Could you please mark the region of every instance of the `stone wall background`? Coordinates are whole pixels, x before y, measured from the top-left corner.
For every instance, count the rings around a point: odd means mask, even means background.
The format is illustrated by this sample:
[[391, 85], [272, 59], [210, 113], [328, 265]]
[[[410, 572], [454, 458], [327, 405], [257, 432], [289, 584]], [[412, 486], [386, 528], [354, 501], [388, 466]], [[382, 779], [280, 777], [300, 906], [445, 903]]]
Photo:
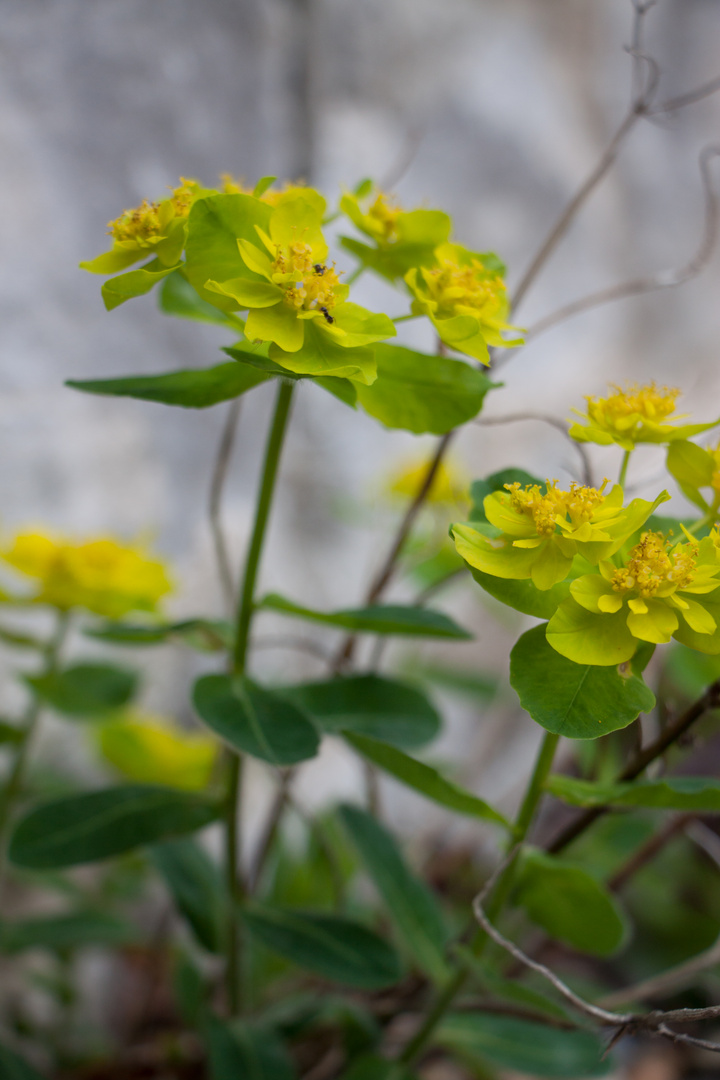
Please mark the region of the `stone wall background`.
[[[396, 187], [403, 204], [441, 205], [454, 216], [457, 238], [471, 247], [499, 250], [508, 261], [513, 282], [569, 197], [593, 166], [628, 104], [630, 8], [624, 0], [241, 0], [0, 0], [0, 520], [3, 530], [36, 523], [76, 532], [152, 533], [184, 583], [171, 607], [179, 615], [221, 610], [204, 507], [225, 406], [197, 413], [82, 395], [63, 388], [63, 379], [150, 372], [217, 362], [222, 336], [210, 329], [159, 316], [152, 297], [134, 301], [107, 315], [97, 279], [76, 270], [78, 261], [102, 251], [106, 221], [146, 197], [156, 198], [183, 173], [211, 182], [223, 170], [253, 179], [267, 173], [311, 179], [330, 193], [367, 175], [392, 179], [412, 143], [415, 151]], [[295, 410], [263, 574], [263, 584], [319, 606], [357, 603], [381, 555], [382, 531], [394, 513], [380, 497], [383, 474], [399, 459], [426, 451], [433, 441], [385, 431], [364, 414], [353, 415], [317, 388], [302, 388]], [[612, 379], [654, 379], [684, 387], [687, 410], [707, 419], [720, 410], [718, 258], [701, 278], [678, 289], [624, 302], [574, 319], [516, 355], [502, 373], [509, 389], [488, 405], [488, 414], [534, 408], [562, 416]], [[720, 138], [720, 94], [666, 120], [642, 123], [528, 299], [521, 321], [533, 320], [590, 289], [684, 262], [695, 249], [703, 219], [697, 160], [702, 145]], [[537, 734], [509, 701], [480, 717], [473, 708], [446, 702], [451, 724], [438, 753], [463, 758], [462, 779], [509, 804]], [[720, 7], [715, 0], [662, 0], [648, 18], [648, 46], [661, 64], [663, 97], [697, 85], [719, 73]], [[472, 475], [515, 464], [566, 477], [572, 453], [558, 434], [537, 423], [502, 429], [465, 428], [455, 454]], [[227, 524], [238, 557], [251, 522], [257, 466], [273, 391], [263, 386], [245, 402], [225, 507]], [[503, 637], [484, 616], [480, 598], [461, 588], [442, 603], [479, 631], [477, 643], [439, 652], [456, 663], [502, 666], [514, 624]], [[146, 704], [185, 716], [188, 679], [206, 662], [176, 651], [158, 649], [149, 660], [157, 677]], [[305, 797], [323, 797], [356, 781], [354, 766], [333, 746], [305, 772]], [[293, 651], [257, 653], [260, 671], [283, 678], [320, 673], [317, 663]], [[44, 747], [81, 769], [58, 729], [49, 727]], [[638, 453], [633, 480], [654, 482], [661, 461]], [[387, 300], [383, 286], [363, 280], [356, 297], [371, 306]], [[0, 697], [11, 704], [19, 692], [5, 679]], [[599, 455], [598, 472], [617, 469], [612, 456]], [[399, 807], [407, 822], [419, 805], [412, 799]], [[409, 328], [407, 340], [430, 346], [422, 332]]]

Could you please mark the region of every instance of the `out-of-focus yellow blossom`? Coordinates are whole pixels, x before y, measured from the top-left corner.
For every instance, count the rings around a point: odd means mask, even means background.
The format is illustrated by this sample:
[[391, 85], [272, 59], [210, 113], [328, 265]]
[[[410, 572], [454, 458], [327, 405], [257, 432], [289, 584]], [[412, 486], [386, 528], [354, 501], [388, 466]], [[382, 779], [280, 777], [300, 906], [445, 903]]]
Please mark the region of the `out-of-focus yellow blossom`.
[[502, 332], [518, 329], [508, 324], [509, 304], [499, 261], [492, 254], [472, 252], [456, 244], [443, 244], [435, 250], [436, 266], [412, 268], [404, 278], [414, 298], [412, 306], [413, 313], [427, 315], [433, 323], [442, 342], [451, 348], [471, 356], [489, 365], [488, 346], [508, 347], [522, 343], [522, 337], [506, 341]]
[[[272, 206], [276, 206], [280, 200], [285, 197], [310, 190], [303, 184], [298, 182], [285, 181], [281, 188], [266, 187], [257, 196], [260, 200]], [[235, 178], [229, 173], [221, 173], [220, 178], [223, 194], [236, 194], [255, 195], [257, 188], [246, 184], [243, 178]]]
[[432, 265], [435, 261], [434, 249], [448, 240], [452, 225], [450, 217], [442, 211], [422, 208], [405, 211], [394, 197], [366, 183], [355, 193], [346, 192], [341, 199], [340, 208], [361, 233], [372, 241], [372, 246], [349, 237], [342, 237], [342, 244], [367, 266], [391, 280], [401, 277], [412, 267]]
[[99, 745], [104, 758], [128, 779], [144, 783], [155, 783], [192, 791], [205, 789], [209, 781], [218, 755], [218, 742], [204, 733], [186, 731], [169, 719], [132, 711], [125, 717], [105, 723], [99, 730]]
[[113, 242], [112, 250], [79, 265], [84, 269], [99, 274], [114, 274], [145, 258], [155, 257], [162, 268], [175, 265], [181, 256], [185, 242], [187, 218], [193, 203], [198, 197], [212, 193], [200, 186], [198, 181], [181, 177], [178, 187], [174, 188], [170, 197], [158, 202], [143, 201], [139, 206], [125, 211], [116, 219], [108, 223], [108, 230]]
[[578, 577], [570, 586], [571, 597], [559, 605], [547, 628], [547, 639], [555, 650], [577, 663], [609, 666], [630, 660], [639, 642], [666, 643], [673, 637], [705, 653], [720, 653], [720, 535], [715, 531], [701, 541], [696, 541], [688, 534], [688, 540], [673, 544], [660, 533], [647, 531], [620, 567], [610, 560], [599, 561], [600, 573]]
[[682, 415], [673, 416], [680, 391], [675, 388], [659, 387], [653, 382], [647, 385], [629, 384], [624, 388], [611, 383], [612, 393], [605, 398], [586, 396], [587, 413], [572, 410], [584, 420], [585, 424], [572, 423], [569, 434], [577, 440], [607, 445], [614, 443], [631, 452], [638, 443], [667, 443], [701, 433], [720, 423], [720, 419], [704, 424], [679, 425], [665, 422], [672, 416], [674, 420], [685, 419]]
[[0, 551], [0, 558], [17, 570], [38, 582], [38, 590], [29, 597], [30, 602], [50, 605], [62, 610], [80, 607], [109, 618], [119, 618], [133, 611], [155, 611], [160, 599], [172, 589], [164, 563], [149, 557], [144, 547], [123, 545], [110, 538], [99, 538], [82, 542], [55, 538], [39, 533], [28, 532], [17, 535], [9, 546]]
[[623, 490], [616, 484], [609, 493], [605, 493], [606, 481], [599, 490], [573, 483], [568, 491], [559, 490], [556, 481], [548, 481], [544, 492], [539, 485], [508, 484], [505, 491], [496, 491], [485, 497], [483, 505], [488, 520], [500, 535], [489, 536], [469, 525], [454, 525], [452, 531], [458, 552], [469, 565], [493, 576], [510, 579], [531, 579], [538, 589], [546, 590], [567, 578], [575, 555], [580, 555], [592, 565], [613, 555], [633, 533], [640, 529], [659, 504], [670, 498], [667, 492], [662, 492], [654, 502], [636, 499], [623, 509]]
[[[452, 507], [467, 506], [470, 502], [468, 493], [470, 482], [469, 477], [460, 466], [453, 462], [444, 460], [440, 464], [436, 472], [426, 500], [430, 504]], [[409, 499], [416, 496], [427, 474], [428, 464], [426, 459], [420, 459], [402, 467], [390, 476], [387, 489], [390, 494]]]

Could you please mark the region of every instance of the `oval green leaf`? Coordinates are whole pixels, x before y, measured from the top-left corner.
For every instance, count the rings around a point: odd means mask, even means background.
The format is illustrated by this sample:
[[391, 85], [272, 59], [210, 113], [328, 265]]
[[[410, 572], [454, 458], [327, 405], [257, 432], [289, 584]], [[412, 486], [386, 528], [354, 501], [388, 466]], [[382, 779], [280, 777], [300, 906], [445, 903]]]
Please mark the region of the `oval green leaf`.
[[609, 892], [583, 868], [536, 850], [530, 849], [523, 853], [516, 881], [515, 902], [525, 910], [530, 919], [554, 939], [562, 941], [581, 952], [597, 956], [608, 956], [617, 951], [626, 938], [627, 924], [622, 910]]
[[548, 778], [546, 789], [556, 797], [572, 805], [588, 808], [611, 806], [620, 807], [641, 807], [710, 813], [720, 813], [720, 781], [710, 777], [673, 776], [655, 780], [639, 780], [632, 783], [597, 783], [559, 775]]
[[511, 651], [510, 682], [518, 694], [522, 706], [536, 722], [550, 732], [573, 739], [594, 739], [627, 726], [642, 712], [649, 712], [655, 705], [654, 695], [641, 679], [629, 672], [621, 674], [616, 667], [604, 667], [576, 664], [557, 653], [546, 641], [544, 624], [523, 634]]
[[393, 837], [376, 819], [358, 807], [344, 805], [338, 810], [343, 823], [362, 859], [364, 866], [381, 896], [408, 951], [422, 971], [438, 982], [446, 979], [448, 971], [444, 956], [447, 939], [447, 930], [438, 902], [423, 881], [416, 877], [407, 866]]
[[577, 1080], [582, 1077], [591, 1077], [605, 1075], [613, 1065], [610, 1059], [603, 1060], [604, 1046], [600, 1039], [591, 1032], [561, 1030], [541, 1023], [475, 1012], [451, 1015], [443, 1021], [436, 1040], [448, 1049], [471, 1058], [478, 1057], [499, 1066], [533, 1076], [549, 1077], [553, 1080]]
[[187, 921], [199, 943], [207, 950], [214, 953], [222, 952], [224, 937], [224, 914], [226, 910], [226, 896], [221, 875], [217, 867], [198, 843], [189, 837], [170, 841], [153, 847], [150, 852], [151, 861], [164, 880], [178, 910]]
[[260, 687], [246, 679], [222, 675], [207, 675], [196, 682], [193, 692], [193, 701], [198, 714], [209, 727], [234, 749], [277, 765], [290, 765], [314, 757], [319, 747], [319, 734], [308, 716], [284, 697]]
[[372, 675], [361, 675], [284, 687], [281, 691], [310, 715], [325, 732], [333, 733], [343, 730], [364, 734], [404, 749], [414, 749], [434, 739], [440, 730], [441, 718], [428, 698], [421, 691], [405, 683]]
[[461, 361], [435, 355], [426, 355], [403, 347], [377, 344], [375, 354], [378, 378], [371, 386], [357, 384], [358, 400], [363, 409], [388, 428], [406, 430], [417, 434], [428, 433], [442, 435], [472, 419], [480, 412], [486, 393], [495, 385], [475, 367]]
[[4, 922], [0, 924], [0, 951], [4, 954], [14, 954], [30, 949], [41, 949], [62, 953], [88, 946], [122, 946], [138, 941], [138, 933], [130, 923], [110, 914], [97, 911], [82, 911], [62, 915]]
[[445, 614], [429, 609], [412, 606], [396, 605], [377, 605], [359, 609], [351, 609], [328, 613], [321, 612], [298, 605], [277, 594], [268, 594], [257, 604], [261, 608], [276, 611], [291, 617], [296, 617], [355, 632], [403, 636], [446, 638], [466, 640], [474, 637]]
[[135, 672], [107, 664], [91, 663], [79, 663], [56, 673], [41, 676], [25, 677], [27, 681], [39, 697], [56, 711], [68, 716], [84, 718], [101, 717], [126, 705], [132, 699], [138, 688], [138, 677]]
[[209, 1076], [210, 1080], [283, 1080], [294, 1080], [296, 1074], [288, 1054], [278, 1034], [267, 1025], [237, 1021], [230, 1024], [221, 1021], [214, 1017], [209, 1017], [204, 1024], [204, 1035], [208, 1052]]
[[350, 732], [344, 732], [345, 738], [362, 756], [393, 776], [402, 783], [412, 788], [427, 798], [458, 813], [478, 818], [511, 828], [507, 819], [482, 799], [446, 779], [435, 769], [409, 756], [398, 749], [383, 742]]
[[157, 375], [128, 377], [98, 380], [68, 380], [66, 385], [84, 392], [98, 395], [127, 397], [186, 408], [202, 409], [238, 397], [268, 379], [268, 374], [256, 368], [232, 362], [209, 368], [197, 369], [184, 369]]
[[24, 817], [16, 827], [10, 841], [9, 857], [16, 865], [34, 870], [55, 869], [96, 861], [118, 855], [163, 839], [188, 833], [207, 826], [219, 816], [220, 809], [217, 803], [205, 798], [154, 785], [127, 785], [84, 794], [68, 796], [43, 803]]
[[373, 990], [398, 982], [401, 975], [400, 963], [396, 953], [383, 939], [356, 921], [338, 916], [264, 906], [255, 904], [242, 911], [243, 918], [253, 935], [267, 947], [299, 966], [332, 981], [359, 989]]

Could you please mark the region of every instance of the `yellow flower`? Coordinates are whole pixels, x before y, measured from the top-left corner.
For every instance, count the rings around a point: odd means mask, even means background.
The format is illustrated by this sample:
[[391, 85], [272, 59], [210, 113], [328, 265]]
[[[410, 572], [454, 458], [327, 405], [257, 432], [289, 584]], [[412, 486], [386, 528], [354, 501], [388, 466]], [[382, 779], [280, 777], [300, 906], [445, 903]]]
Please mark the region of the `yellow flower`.
[[547, 627], [547, 641], [561, 654], [578, 663], [609, 666], [630, 660], [639, 642], [666, 643], [673, 637], [703, 652], [720, 653], [720, 535], [716, 532], [698, 542], [687, 534], [689, 540], [673, 544], [660, 533], [649, 531], [644, 533], [621, 566], [606, 560], [599, 561], [600, 574], [579, 576], [570, 586], [571, 597], [560, 605]]
[[496, 535], [489, 536], [470, 525], [454, 525], [452, 531], [458, 552], [469, 565], [493, 576], [509, 579], [531, 579], [538, 589], [546, 590], [565, 579], [570, 572], [574, 556], [579, 554], [592, 565], [613, 555], [633, 533], [639, 529], [659, 504], [670, 497], [665, 491], [652, 503], [636, 498], [624, 509], [622, 488], [617, 484], [606, 494], [607, 480], [599, 490], [572, 482], [568, 491], [558, 489], [556, 481], [548, 481], [544, 490], [538, 485], [522, 486], [518, 483], [505, 485], [506, 490], [491, 493], [483, 500], [484, 511]]
[[109, 618], [119, 618], [133, 611], [154, 611], [161, 597], [170, 591], [171, 587], [164, 564], [148, 557], [143, 547], [123, 546], [110, 538], [100, 538], [79, 543], [64, 539], [56, 539], [40, 533], [24, 533], [17, 535], [11, 545], [0, 553], [2, 559], [17, 570], [38, 582], [37, 592], [30, 597], [30, 602], [48, 604], [62, 610], [80, 607]]
[[671, 415], [675, 420], [684, 419], [681, 415], [673, 416], [680, 390], [667, 387], [660, 388], [653, 382], [644, 386], [629, 384], [624, 388], [611, 383], [612, 392], [607, 398], [586, 397], [587, 413], [571, 410], [585, 420], [586, 424], [573, 423], [569, 433], [575, 440], [592, 442], [604, 445], [616, 444], [630, 452], [639, 443], [667, 443], [701, 433], [720, 423], [720, 419], [706, 424], [678, 425], [666, 422]]
[[488, 346], [508, 347], [522, 343], [522, 339], [506, 340], [502, 335], [504, 331], [518, 329], [508, 324], [509, 305], [502, 273], [503, 269], [496, 257], [485, 253], [476, 253], [454, 244], [443, 244], [435, 250], [436, 266], [412, 268], [405, 276], [405, 281], [414, 297], [412, 309], [415, 314], [425, 314], [431, 319], [442, 342], [454, 349], [489, 364]]
[[[261, 201], [275, 207], [282, 198], [308, 190], [304, 184], [297, 182], [285, 181], [281, 189], [274, 189], [270, 186], [265, 189], [257, 196]], [[243, 178], [235, 178], [229, 173], [221, 173], [220, 178], [223, 194], [236, 194], [255, 195], [257, 188], [246, 184]]]
[[[459, 466], [451, 461], [442, 461], [436, 472], [426, 500], [429, 504], [452, 506], [465, 505], [469, 503], [469, 478]], [[415, 498], [427, 474], [428, 464], [426, 459], [421, 459], [404, 466], [391, 475], [388, 485], [388, 493], [406, 498]]]
[[179, 260], [185, 244], [187, 218], [193, 203], [200, 197], [212, 193], [200, 186], [198, 181], [181, 177], [178, 187], [173, 188], [171, 196], [158, 202], [143, 201], [138, 207], [126, 210], [117, 218], [108, 223], [108, 232], [113, 241], [112, 250], [79, 265], [92, 273], [113, 274], [124, 269], [144, 258], [155, 257], [159, 268], [173, 267]]
[[214, 738], [199, 732], [185, 730], [169, 719], [139, 712], [131, 712], [124, 717], [112, 720], [102, 725], [99, 732], [99, 747], [106, 760], [128, 779], [143, 783], [155, 783], [190, 791], [203, 790], [209, 782], [218, 754], [218, 743]]
[[452, 225], [450, 217], [442, 211], [418, 208], [406, 212], [394, 197], [374, 187], [367, 181], [354, 193], [345, 192], [340, 202], [340, 208], [360, 232], [372, 241], [373, 246], [350, 237], [341, 237], [343, 246], [361, 260], [365, 266], [393, 281], [404, 275], [413, 267], [434, 265], [436, 247], [447, 241]]

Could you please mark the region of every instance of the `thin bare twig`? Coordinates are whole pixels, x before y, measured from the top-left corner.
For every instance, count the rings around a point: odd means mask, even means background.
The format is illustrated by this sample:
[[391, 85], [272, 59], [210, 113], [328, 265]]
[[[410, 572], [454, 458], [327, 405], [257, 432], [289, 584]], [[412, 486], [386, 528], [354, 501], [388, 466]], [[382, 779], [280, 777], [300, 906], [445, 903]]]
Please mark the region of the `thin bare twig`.
[[274, 635], [266, 637], [255, 637], [250, 644], [250, 649], [289, 649], [305, 652], [330, 665], [334, 661], [331, 652], [313, 640], [294, 635]]
[[649, 110], [648, 115], [653, 116], [673, 112], [695, 103], [720, 91], [720, 77], [716, 77], [693, 90], [669, 99]]
[[379, 186], [383, 191], [388, 191], [395, 187], [405, 175], [413, 163], [416, 157], [426, 132], [427, 125], [423, 123], [416, 123], [410, 127], [406, 134], [405, 140], [398, 156], [380, 182]]
[[[623, 782], [633, 780], [643, 772], [651, 762], [662, 756], [669, 747], [674, 743], [699, 719], [707, 712], [720, 706], [720, 678], [710, 685], [702, 695], [676, 718], [668, 723], [658, 737], [644, 749], [635, 754], [626, 768], [617, 778], [616, 782]], [[580, 835], [599, 817], [607, 811], [607, 807], [598, 807], [586, 811], [560, 833], [545, 849], [555, 855]]]
[[603, 997], [600, 1002], [604, 1007], [611, 1008], [631, 1002], [666, 996], [670, 993], [690, 985], [696, 976], [720, 963], [720, 936], [712, 946], [681, 964], [636, 984]]
[[237, 398], [231, 402], [222, 431], [214, 466], [210, 490], [208, 511], [224, 605], [227, 613], [231, 614], [234, 608], [235, 585], [228, 550], [221, 519], [221, 508], [223, 491], [232, 452], [241, 406], [241, 399]]
[[646, 1014], [630, 1013], [616, 1013], [587, 1001], [578, 995], [550, 968], [526, 955], [518, 946], [503, 935], [490, 920], [484, 910], [483, 905], [499, 877], [518, 853], [515, 847], [498, 867], [473, 902], [473, 910], [476, 920], [487, 935], [500, 947], [524, 966], [544, 978], [575, 1009], [602, 1027], [612, 1027], [617, 1029], [613, 1043], [622, 1036], [642, 1030], [679, 1042], [720, 1053], [720, 1044], [698, 1039], [676, 1032], [667, 1025], [671, 1023], [685, 1023], [720, 1018], [720, 1005], [697, 1009], [678, 1009], [665, 1012], [655, 1011]]
[[591, 463], [586, 447], [571, 437], [566, 423], [554, 417], [545, 414], [529, 412], [488, 418], [481, 417], [475, 420], [475, 424], [483, 426], [502, 425], [508, 423], [531, 421], [543, 422], [555, 428], [568, 440], [576, 451], [581, 461], [583, 483], [589, 486], [593, 486], [593, 480]]
[[290, 787], [295, 775], [295, 769], [279, 770], [279, 779], [277, 791], [268, 815], [263, 833], [257, 847], [255, 857], [247, 879], [247, 890], [250, 895], [254, 894], [259, 884], [269, 855], [276, 837], [285, 807], [289, 801]]
[[[405, 513], [390, 550], [369, 589], [365, 599], [365, 605], [375, 604], [396, 571], [398, 560], [410, 532], [431, 488], [454, 433], [452, 431], [440, 438], [434, 455], [430, 462], [417, 493]], [[337, 654], [334, 667], [336, 671], [340, 671], [349, 664], [353, 656], [357, 640], [357, 634], [351, 634], [346, 638]]]
[[679, 286], [695, 278], [706, 268], [714, 253], [717, 244], [720, 221], [720, 209], [717, 196], [713, 188], [709, 165], [712, 159], [720, 155], [720, 146], [710, 146], [705, 148], [700, 156], [700, 171], [705, 201], [705, 212], [702, 236], [697, 251], [686, 265], [632, 280], [591, 293], [559, 308], [532, 325], [526, 332], [526, 341], [532, 340], [550, 328], [576, 315], [608, 303], [653, 291]]
[[612, 876], [607, 883], [607, 887], [612, 891], [617, 892], [624, 888], [630, 879], [659, 854], [674, 837], [683, 832], [695, 816], [691, 813], [677, 815], [672, 818], [657, 832], [650, 837], [647, 842], [641, 845], [630, 857]]

